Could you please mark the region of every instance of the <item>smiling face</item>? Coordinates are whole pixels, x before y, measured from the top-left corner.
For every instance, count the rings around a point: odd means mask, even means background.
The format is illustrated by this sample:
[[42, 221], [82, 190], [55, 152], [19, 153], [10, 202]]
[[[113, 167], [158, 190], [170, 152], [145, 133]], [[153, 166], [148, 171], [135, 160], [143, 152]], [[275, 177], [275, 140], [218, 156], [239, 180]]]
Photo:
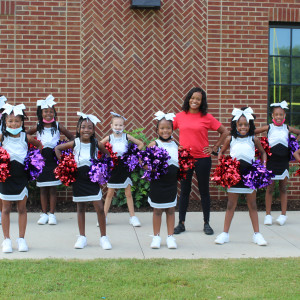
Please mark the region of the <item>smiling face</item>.
[[286, 116], [285, 110], [280, 107], [275, 107], [273, 110], [272, 117], [275, 121], [277, 124], [281, 124], [283, 123]]
[[201, 92], [194, 92], [192, 96], [189, 101], [189, 111], [193, 113], [198, 112], [199, 112], [201, 103], [202, 103], [202, 96]]
[[125, 126], [124, 125], [124, 119], [122, 118], [116, 117], [115, 116], [112, 120], [111, 128], [118, 131], [123, 131]]
[[159, 122], [157, 131], [158, 135], [164, 139], [169, 139], [171, 136], [173, 131], [172, 126], [172, 122], [168, 120], [164, 119], [163, 119]]
[[9, 115], [6, 118], [6, 127], [9, 128], [14, 129], [22, 127], [23, 123], [22, 125], [22, 119], [20, 115], [15, 116], [13, 113]]
[[51, 106], [51, 108], [44, 108], [42, 111], [42, 118], [49, 122], [50, 121], [54, 118], [55, 114], [54, 110]]
[[80, 126], [79, 131], [80, 136], [80, 140], [85, 143], [89, 143], [90, 141], [91, 136], [94, 134], [94, 124], [86, 119], [84, 120], [83, 120]]
[[241, 135], [243, 136], [247, 135], [247, 134], [249, 131], [250, 127], [249, 123], [248, 123], [246, 118], [243, 116], [241, 116], [239, 120], [236, 123], [237, 132]]

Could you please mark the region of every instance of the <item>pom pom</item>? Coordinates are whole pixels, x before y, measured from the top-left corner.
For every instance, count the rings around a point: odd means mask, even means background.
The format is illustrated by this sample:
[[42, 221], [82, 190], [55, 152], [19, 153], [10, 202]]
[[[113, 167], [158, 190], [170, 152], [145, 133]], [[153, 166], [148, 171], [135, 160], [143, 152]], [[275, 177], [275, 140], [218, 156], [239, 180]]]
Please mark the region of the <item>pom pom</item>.
[[[64, 150], [60, 153], [62, 154], [69, 155], [71, 153], [73, 153], [73, 149], [71, 148], [69, 149]], [[56, 146], [69, 142], [69, 140], [60, 140], [58, 141]], [[57, 162], [58, 164], [59, 162], [56, 156], [55, 152], [55, 148], [53, 148], [53, 154]]]
[[178, 159], [179, 165], [178, 180], [186, 179], [186, 174], [188, 169], [190, 169], [194, 168], [195, 163], [195, 159], [194, 158], [191, 154], [189, 149], [188, 149], [183, 148], [178, 150]]
[[[108, 142], [107, 141], [104, 145], [107, 150], [108, 150], [113, 161], [113, 169], [118, 163], [118, 157], [116, 152], [113, 152], [112, 147], [112, 145]], [[98, 152], [98, 159], [100, 160], [102, 156], [102, 154], [99, 150]]]
[[221, 185], [221, 186], [230, 188], [231, 186], [235, 185], [241, 180], [241, 176], [239, 170], [240, 162], [235, 158], [233, 159], [229, 156], [222, 156], [221, 160], [220, 158], [220, 163], [216, 168], [213, 173], [213, 177], [210, 179], [215, 182], [216, 182], [217, 185]]
[[101, 155], [101, 159], [93, 159], [91, 160], [92, 164], [90, 168], [89, 175], [90, 179], [92, 182], [96, 182], [102, 185], [108, 182], [109, 178], [110, 178], [113, 167], [113, 162], [112, 158], [107, 156], [108, 155]]
[[256, 160], [249, 169], [246, 170], [245, 174], [242, 175], [243, 179], [244, 185], [252, 189], [256, 189], [263, 188], [271, 184], [272, 182], [272, 178], [276, 176], [270, 171], [262, 164], [260, 160]]
[[10, 173], [10, 156], [9, 154], [4, 148], [0, 147], [0, 182], [5, 182], [7, 178], [11, 176]]
[[75, 177], [77, 172], [77, 165], [74, 158], [74, 154], [73, 153], [65, 154], [65, 153], [61, 155], [61, 159], [58, 165], [55, 169], [54, 171], [55, 177], [61, 181], [64, 185], [68, 186], [72, 184], [72, 183], [76, 181]]
[[299, 169], [293, 174], [296, 176], [300, 176], [300, 163], [299, 165]]
[[288, 142], [288, 146], [290, 153], [290, 161], [295, 161], [295, 159], [293, 155], [293, 153], [299, 149], [299, 145], [297, 140], [296, 140], [295, 136], [291, 135], [290, 134]]
[[156, 146], [153, 146], [149, 148], [147, 147], [144, 151], [140, 151], [142, 158], [141, 166], [146, 168], [142, 177], [149, 181], [157, 179], [159, 179], [161, 175], [163, 175], [167, 173], [168, 164], [168, 160], [171, 158], [168, 153], [164, 148], [160, 148]]
[[138, 149], [137, 145], [133, 143], [129, 143], [126, 151], [121, 158], [122, 161], [127, 168], [129, 172], [133, 172], [138, 165], [139, 167], [139, 158], [141, 158], [141, 154], [139, 149]]
[[[270, 148], [269, 144], [268, 139], [267, 137], [261, 137], [260, 140], [262, 146], [267, 155], [267, 156], [271, 156], [272, 154], [270, 150]], [[255, 150], [255, 156], [258, 158], [260, 158], [261, 155], [257, 148]]]
[[40, 151], [40, 150], [33, 146], [29, 148], [26, 156], [24, 162], [25, 167], [23, 168], [28, 172], [29, 176], [29, 180], [36, 180], [38, 177], [42, 172], [45, 165], [44, 159]]

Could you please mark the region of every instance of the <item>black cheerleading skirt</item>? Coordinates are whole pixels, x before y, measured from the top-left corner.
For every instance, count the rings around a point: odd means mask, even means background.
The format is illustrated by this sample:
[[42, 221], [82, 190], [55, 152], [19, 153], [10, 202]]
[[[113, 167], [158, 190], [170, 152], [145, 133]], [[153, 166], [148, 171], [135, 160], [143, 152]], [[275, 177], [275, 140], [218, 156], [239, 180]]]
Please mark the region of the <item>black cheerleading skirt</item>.
[[11, 176], [7, 178], [5, 182], [1, 182], [0, 185], [0, 197], [2, 200], [13, 201], [18, 201], [23, 200], [26, 195], [28, 198], [28, 187], [27, 189], [28, 181], [28, 175], [26, 171], [24, 169], [24, 165], [17, 161], [13, 160], [11, 163], [10, 174]]
[[286, 178], [284, 177], [289, 177], [289, 149], [281, 144], [277, 144], [277, 145], [271, 148], [271, 151], [272, 155], [268, 157], [267, 165], [267, 169], [272, 171], [275, 176], [272, 180], [282, 180]]
[[152, 180], [150, 183], [150, 191], [148, 197], [148, 201], [151, 207], [162, 209], [165, 208], [175, 207], [177, 202], [177, 176], [179, 168], [171, 164], [168, 168], [168, 172], [157, 180]]
[[[232, 193], [250, 194], [254, 191], [254, 190], [244, 185], [242, 178], [237, 184], [227, 189], [227, 192]], [[239, 160], [240, 164], [240, 168], [239, 168], [241, 176], [245, 174], [248, 168], [251, 167], [251, 164], [243, 160]]]
[[88, 166], [82, 166], [78, 168], [78, 169], [76, 177], [76, 181], [72, 184], [73, 194], [73, 201], [76, 202], [82, 202], [97, 201], [101, 200], [102, 196], [102, 192], [99, 184], [91, 181], [88, 174], [90, 167]]
[[43, 149], [42, 150], [42, 155], [45, 161], [45, 165], [42, 172], [38, 178], [37, 179], [37, 186], [39, 187], [56, 186], [61, 184], [61, 181], [56, 179], [55, 177], [54, 170], [57, 166], [57, 160], [55, 159], [55, 155], [54, 150], [48, 147]]
[[127, 169], [127, 168], [121, 160], [119, 158], [118, 163], [118, 164], [113, 170], [110, 179], [108, 180], [107, 187], [110, 188], [126, 188], [129, 184], [132, 185], [132, 180], [131, 182], [130, 174]]

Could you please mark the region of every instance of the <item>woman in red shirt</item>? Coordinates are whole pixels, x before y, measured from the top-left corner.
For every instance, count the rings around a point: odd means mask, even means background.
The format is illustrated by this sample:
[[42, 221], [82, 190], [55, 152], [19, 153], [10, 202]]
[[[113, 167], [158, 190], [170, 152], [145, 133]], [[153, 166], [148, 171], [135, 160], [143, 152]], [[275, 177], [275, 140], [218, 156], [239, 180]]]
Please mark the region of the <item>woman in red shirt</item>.
[[[191, 148], [191, 153], [196, 160], [194, 169], [188, 170], [186, 179], [181, 181], [181, 190], [179, 202], [179, 225], [174, 229], [174, 233], [178, 234], [185, 231], [185, 220], [189, 199], [193, 174], [195, 169], [204, 217], [204, 230], [205, 234], [210, 235], [214, 233], [209, 224], [210, 210], [210, 205], [209, 182], [211, 166], [211, 154], [217, 155], [218, 150], [224, 140], [229, 133], [225, 127], [216, 119], [212, 115], [207, 113], [207, 103], [205, 91], [198, 87], [197, 87], [190, 90], [185, 99], [182, 108], [183, 111], [177, 114], [174, 120], [174, 130], [178, 128], [179, 130], [179, 144], [185, 148]], [[208, 135], [208, 130], [218, 131], [221, 135], [213, 147], [209, 146]]]

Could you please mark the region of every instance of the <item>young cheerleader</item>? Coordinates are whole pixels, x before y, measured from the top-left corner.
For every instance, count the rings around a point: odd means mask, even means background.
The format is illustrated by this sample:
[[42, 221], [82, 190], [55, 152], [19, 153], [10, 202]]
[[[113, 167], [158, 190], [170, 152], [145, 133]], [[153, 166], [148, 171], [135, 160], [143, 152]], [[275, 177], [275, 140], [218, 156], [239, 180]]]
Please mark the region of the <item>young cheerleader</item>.
[[17, 240], [18, 246], [18, 250], [24, 252], [28, 251], [28, 247], [24, 238], [27, 224], [27, 218], [26, 203], [28, 195], [28, 188], [27, 190], [28, 178], [24, 168], [24, 160], [27, 154], [29, 142], [41, 150], [42, 146], [40, 142], [36, 140], [31, 136], [25, 133], [24, 120], [24, 112], [25, 106], [22, 104], [15, 106], [6, 104], [2, 107], [5, 109], [1, 119], [3, 127], [2, 128], [2, 133], [0, 136], [2, 147], [9, 153], [11, 162], [10, 173], [11, 176], [7, 178], [5, 182], [0, 182], [0, 197], [2, 200], [2, 227], [4, 236], [4, 240], [2, 244], [2, 250], [4, 253], [8, 253], [12, 252], [12, 243], [10, 237], [10, 214], [12, 201], [17, 201], [17, 207], [19, 219], [19, 237]]
[[[254, 130], [256, 134], [267, 132], [268, 139], [272, 155], [268, 157], [267, 168], [272, 171], [275, 176], [273, 180], [279, 180], [279, 186], [281, 206], [281, 215], [275, 221], [280, 225], [284, 225], [286, 221], [287, 199], [287, 184], [289, 176], [289, 151], [288, 147], [289, 133], [300, 134], [300, 130], [286, 125], [284, 124], [286, 115], [285, 111], [288, 107], [287, 102], [283, 101], [284, 102], [270, 104], [273, 109], [272, 114], [272, 119], [273, 123]], [[264, 219], [264, 225], [272, 225], [271, 208], [275, 182], [271, 183], [267, 188], [265, 196], [266, 210], [266, 215]]]
[[[61, 184], [60, 180], [57, 180], [53, 172], [57, 165], [53, 149], [57, 144], [60, 138], [60, 133], [63, 133], [68, 139], [73, 140], [74, 138], [72, 134], [61, 124], [56, 121], [57, 114], [54, 105], [57, 103], [52, 100], [56, 99], [51, 94], [44, 100], [37, 100], [37, 113], [38, 121], [37, 125], [26, 132], [31, 135], [37, 132], [37, 139], [42, 142], [43, 147], [42, 154], [45, 160], [45, 165], [41, 174], [37, 180], [37, 186], [40, 187], [40, 194], [42, 213], [37, 223], [40, 225], [44, 225], [48, 223], [50, 225], [56, 225], [57, 223], [56, 216], [54, 215], [56, 206], [56, 187]], [[48, 216], [48, 198], [50, 203], [50, 212]]]
[[[231, 123], [231, 136], [227, 137], [221, 150], [218, 157], [220, 159], [227, 149], [230, 147], [230, 156], [240, 161], [240, 173], [242, 174], [251, 164], [255, 158], [255, 147], [257, 148], [261, 155], [264, 165], [266, 162], [266, 154], [258, 138], [254, 136], [254, 131], [255, 129], [253, 112], [251, 108], [244, 107], [240, 110], [235, 108], [232, 113], [233, 117]], [[228, 200], [224, 224], [224, 231], [216, 237], [215, 244], [224, 244], [225, 242], [229, 242], [229, 230], [234, 213], [238, 200], [239, 194], [246, 194], [247, 204], [249, 209], [249, 213], [253, 228], [254, 229], [253, 242], [261, 246], [268, 244], [264, 239], [261, 233], [259, 233], [259, 227], [256, 200], [256, 191], [245, 186], [242, 181], [242, 180], [234, 186], [228, 189]]]
[[[139, 219], [135, 215], [133, 198], [131, 192], [132, 181], [131, 181], [129, 172], [126, 169], [120, 158], [118, 164], [114, 169], [110, 178], [107, 184], [108, 189], [104, 207], [106, 217], [109, 210], [114, 193], [115, 189], [125, 188], [125, 195], [127, 200], [127, 204], [130, 216], [129, 222], [132, 226], [137, 227], [141, 226]], [[129, 141], [137, 145], [140, 150], [142, 149], [144, 145], [143, 142], [135, 138], [128, 134], [123, 133], [124, 125], [126, 118], [118, 114], [111, 112], [112, 116], [112, 121], [111, 126], [113, 133], [109, 136], [105, 137], [101, 142], [104, 144], [108, 141], [112, 146], [113, 152], [117, 152], [119, 158], [126, 152], [127, 146]]]
[[160, 111], [155, 114], [155, 120], [158, 120], [157, 127], [157, 133], [160, 138], [148, 144], [148, 147], [157, 146], [167, 150], [171, 158], [168, 162], [168, 173], [159, 177], [159, 179], [150, 181], [150, 190], [148, 198], [148, 202], [153, 209], [153, 230], [154, 236], [151, 244], [151, 248], [156, 249], [160, 248], [161, 239], [160, 234], [162, 214], [165, 210], [166, 216], [168, 236], [166, 240], [167, 246], [170, 249], [176, 249], [177, 245], [174, 236], [173, 238], [175, 219], [175, 208], [177, 201], [177, 176], [179, 168], [178, 161], [178, 145], [172, 140], [173, 124], [173, 118], [176, 116], [172, 113], [166, 114]]
[[77, 249], [83, 249], [87, 244], [87, 240], [85, 234], [85, 218], [86, 202], [92, 201], [96, 211], [101, 233], [100, 245], [104, 250], [108, 250], [112, 248], [108, 238], [106, 235], [106, 228], [105, 217], [102, 198], [102, 192], [99, 184], [91, 181], [88, 174], [91, 164], [91, 158], [97, 158], [98, 149], [105, 154], [109, 154], [102, 143], [97, 141], [95, 137], [95, 127], [98, 122], [100, 122], [98, 118], [92, 115], [87, 115], [79, 112], [76, 114], [80, 116], [77, 126], [76, 136], [75, 140], [67, 143], [61, 144], [55, 147], [55, 153], [60, 160], [62, 151], [73, 148], [75, 159], [78, 169], [76, 177], [76, 182], [72, 185], [73, 191], [73, 201], [77, 203], [78, 226], [80, 235], [77, 240], [74, 247]]
[[[1, 119], [3, 111], [4, 110], [3, 107], [5, 103], [6, 100], [7, 102], [7, 98], [5, 96], [1, 95], [0, 96], [0, 134], [2, 134], [2, 124]], [[2, 206], [2, 202], [0, 198], [0, 226], [1, 224], [1, 220]]]

